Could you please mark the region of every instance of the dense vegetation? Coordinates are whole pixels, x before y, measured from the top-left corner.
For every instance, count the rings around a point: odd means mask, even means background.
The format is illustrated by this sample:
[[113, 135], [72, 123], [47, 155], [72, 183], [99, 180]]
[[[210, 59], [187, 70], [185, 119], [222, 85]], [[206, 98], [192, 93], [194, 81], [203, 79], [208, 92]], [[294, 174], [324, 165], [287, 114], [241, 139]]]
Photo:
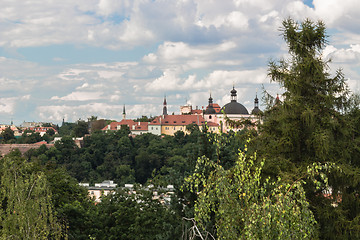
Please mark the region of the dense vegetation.
[[[322, 51], [327, 44], [324, 24], [307, 20], [300, 24], [288, 19], [283, 22], [283, 35], [289, 49], [290, 59], [269, 62], [269, 76], [284, 89], [283, 100], [274, 102], [270, 101], [263, 115], [263, 122], [256, 131], [251, 127], [238, 132], [223, 133], [218, 135], [200, 131], [195, 125], [189, 126], [190, 134], [178, 132], [173, 136], [160, 136], [146, 134], [134, 137], [129, 136], [129, 129], [107, 132], [97, 131], [104, 122], [93, 128], [90, 135], [84, 137], [84, 145], [79, 149], [71, 137], [86, 135], [89, 125], [84, 122], [63, 125], [58, 130], [63, 139], [48, 149], [44, 146], [26, 153], [22, 158], [17, 150], [2, 158], [0, 184], [1, 222], [0, 237], [50, 239], [261, 239], [360, 239], [359, 152], [360, 130], [358, 124], [360, 112], [356, 98], [351, 96], [341, 71], [332, 76], [328, 71], [327, 62], [322, 59]], [[129, 195], [126, 189], [120, 188], [114, 193], [102, 198], [101, 203], [96, 204], [88, 198], [86, 189], [78, 185], [79, 182], [100, 182], [107, 179], [113, 180], [121, 186], [127, 183], [135, 183], [137, 194]], [[147, 185], [151, 183], [156, 186], [176, 185], [173, 200], [169, 206], [152, 199], [152, 192], [147, 191], [138, 184]], [[4, 141], [12, 141], [11, 132], [7, 131], [2, 137]], [[267, 100], [273, 99], [265, 93]]]

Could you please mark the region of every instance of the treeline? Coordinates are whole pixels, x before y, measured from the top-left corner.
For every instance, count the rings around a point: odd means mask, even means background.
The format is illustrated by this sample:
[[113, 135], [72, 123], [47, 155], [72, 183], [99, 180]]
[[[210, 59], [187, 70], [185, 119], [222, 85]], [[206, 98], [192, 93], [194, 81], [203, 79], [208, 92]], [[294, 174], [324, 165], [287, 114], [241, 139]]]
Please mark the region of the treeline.
[[[187, 135], [179, 131], [173, 136], [159, 136], [151, 134], [145, 134], [134, 137], [129, 136], [130, 131], [125, 128], [121, 130], [108, 132], [96, 131], [84, 138], [84, 147], [78, 148], [70, 136], [64, 137], [49, 149], [44, 145], [37, 149], [31, 149], [22, 157], [19, 152], [13, 152], [2, 159], [5, 165], [15, 162], [21, 168], [27, 169], [23, 181], [33, 181], [35, 187], [40, 183], [31, 176], [41, 173], [43, 185], [38, 188], [44, 188], [42, 195], [27, 200], [32, 201], [31, 205], [40, 204], [39, 200], [41, 196], [49, 195], [48, 201], [40, 203], [48, 205], [52, 216], [51, 225], [46, 227], [48, 237], [55, 231], [60, 236], [72, 239], [88, 239], [92, 237], [99, 239], [165, 239], [174, 238], [179, 239], [184, 233], [184, 228], [190, 228], [189, 224], [183, 221], [183, 217], [193, 217], [193, 206], [196, 195], [188, 191], [179, 191], [186, 177], [193, 173], [197, 159], [201, 156], [206, 156], [215, 161], [218, 157], [217, 147], [211, 141], [215, 135], [200, 131], [196, 125], [189, 125], [191, 133]], [[126, 183], [133, 183], [137, 186], [151, 184], [158, 186], [175, 185], [176, 190], [173, 204], [164, 207], [158, 200], [152, 200], [152, 192], [148, 192], [139, 187], [137, 191], [138, 195], [130, 195], [120, 187], [115, 195], [102, 198], [102, 202], [96, 205], [92, 200], [88, 198], [86, 189], [78, 185], [79, 182], [88, 182], [92, 184], [108, 179], [113, 180], [121, 187]], [[229, 168], [237, 158], [237, 152], [248, 135], [245, 131], [240, 134], [224, 134], [227, 144], [222, 147], [220, 159]], [[3, 204], [3, 219], [5, 224], [11, 212], [18, 211], [18, 205], [10, 206]], [[7, 225], [10, 230], [2, 232], [6, 235], [17, 231], [18, 227]], [[3, 198], [7, 200], [12, 197], [4, 193]], [[25, 191], [29, 188], [24, 185], [24, 189], [16, 189], [16, 191]], [[19, 184], [12, 182], [13, 186]], [[6, 180], [3, 176], [2, 181]]]
[[[209, 140], [207, 135], [199, 130], [197, 126], [189, 126], [191, 130], [191, 134], [186, 135], [180, 131], [173, 136], [159, 136], [151, 134], [144, 134], [134, 137], [129, 136], [130, 131], [125, 128], [118, 131], [95, 131], [90, 135], [84, 137], [84, 142], [82, 147], [78, 148], [70, 136], [66, 136], [55, 143], [55, 147], [48, 149], [44, 146], [28, 151], [25, 155], [28, 160], [37, 159], [44, 164], [53, 164], [66, 169], [68, 173], [80, 182], [87, 182], [91, 183], [100, 182], [104, 180], [113, 180], [120, 185], [127, 183], [137, 183], [144, 184], [150, 179], [159, 174], [168, 175], [172, 171], [178, 176], [167, 176], [168, 180], [163, 180], [165, 185], [174, 183], [179, 178], [183, 178], [191, 172], [198, 157], [205, 155], [211, 158], [215, 158], [215, 148]], [[230, 165], [236, 158], [236, 153], [241, 143], [240, 137], [233, 133], [227, 134], [230, 144], [223, 149], [221, 158], [224, 163]]]

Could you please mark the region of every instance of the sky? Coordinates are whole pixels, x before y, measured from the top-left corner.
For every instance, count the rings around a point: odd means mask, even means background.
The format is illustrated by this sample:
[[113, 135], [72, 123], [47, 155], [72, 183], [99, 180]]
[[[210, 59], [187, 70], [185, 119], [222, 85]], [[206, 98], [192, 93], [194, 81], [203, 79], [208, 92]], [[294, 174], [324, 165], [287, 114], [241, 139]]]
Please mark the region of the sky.
[[[206, 107], [210, 93], [216, 103], [222, 106], [230, 101], [230, 91], [234, 85], [238, 95], [238, 100], [251, 112], [256, 93], [261, 100], [263, 88], [273, 95], [283, 92], [276, 83], [271, 83], [267, 73], [269, 61], [287, 57], [287, 47], [281, 35], [280, 29], [283, 20], [290, 17], [300, 22], [307, 18], [315, 21], [322, 20], [326, 24], [329, 44], [324, 50], [323, 59], [331, 59], [328, 70], [332, 75], [341, 67], [352, 92], [359, 93], [360, 83], [360, 5], [357, 0], [306, 0], [302, 1], [288, 0], [83, 0], [0, 0], [0, 123], [8, 124], [12, 121], [18, 125], [25, 121], [48, 122], [58, 124], [63, 121], [72, 122], [92, 116], [120, 121], [125, 104], [127, 118], [161, 115], [164, 96], [167, 100], [169, 113], [179, 113], [181, 105], [190, 104], [195, 108]], [[260, 101], [260, 109], [264, 107]]]

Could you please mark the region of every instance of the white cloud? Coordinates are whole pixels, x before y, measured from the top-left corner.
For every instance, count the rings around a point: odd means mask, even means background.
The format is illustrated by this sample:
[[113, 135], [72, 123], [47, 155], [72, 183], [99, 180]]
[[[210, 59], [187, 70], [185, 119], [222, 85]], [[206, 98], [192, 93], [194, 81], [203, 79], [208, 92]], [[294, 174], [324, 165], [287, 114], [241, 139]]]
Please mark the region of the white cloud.
[[77, 92], [73, 92], [63, 97], [54, 96], [50, 99], [52, 100], [56, 100], [71, 101], [81, 101], [98, 100], [103, 99], [102, 95], [104, 94], [101, 92], [85, 92], [79, 91]]
[[[348, 27], [356, 26], [359, 22], [358, 14], [360, 10], [360, 7], [357, 0], [314, 0], [313, 2], [315, 9], [316, 14], [330, 26], [341, 26], [345, 28], [350, 28]], [[345, 26], [346, 22], [350, 24], [350, 26]]]
[[147, 44], [152, 44], [163, 39], [172, 40], [179, 37], [183, 39], [201, 37], [207, 37], [211, 42], [213, 38], [225, 38], [229, 36], [238, 36], [246, 32], [257, 30], [256, 28], [250, 28], [250, 21], [256, 21], [266, 15], [274, 17], [274, 9], [281, 14], [280, 19], [289, 15], [297, 15], [302, 16], [310, 12], [301, 1], [267, 1], [263, 0], [249, 1], [212, 1], [198, 0], [178, 1], [124, 0], [120, 1], [114, 0], [81, 0], [77, 1], [65, 0], [60, 2], [52, 1], [43, 2], [35, 1], [13, 2], [9, 1], [2, 3], [0, 15], [8, 21], [0, 23], [3, 29], [0, 33], [1, 45], [15, 47], [42, 46], [42, 45], [72, 43], [89, 44], [113, 49], [126, 48]]
[[[36, 108], [39, 118], [43, 121], [48, 121], [61, 122], [63, 118], [67, 121], [75, 121], [79, 119], [83, 119], [85, 120], [91, 115], [98, 116], [99, 119], [103, 118], [107, 119], [111, 119], [120, 121], [122, 119], [122, 115], [123, 105], [110, 105], [106, 103], [90, 103], [88, 104], [78, 105], [74, 106], [68, 105], [62, 105], [40, 106]], [[144, 115], [148, 116], [155, 112], [158, 112], [159, 110], [157, 105], [149, 104], [139, 104], [130, 106], [126, 105], [126, 113], [128, 118], [135, 118]]]
[[234, 71], [222, 71], [218, 70], [214, 71], [207, 76], [202, 79], [198, 79], [196, 75], [189, 75], [182, 79], [177, 71], [168, 70], [164, 71], [163, 75], [156, 79], [151, 82], [147, 83], [145, 89], [150, 92], [163, 91], [173, 91], [177, 90], [186, 91], [197, 91], [203, 89], [209, 89], [210, 91], [213, 89], [229, 87], [233, 85], [240, 87], [245, 84], [250, 85], [260, 85], [268, 82], [268, 79], [266, 77], [266, 69], [258, 69], [254, 70]]
[[[206, 105], [209, 91], [213, 93], [215, 100], [222, 104], [228, 102], [230, 89], [234, 83], [239, 95], [239, 101], [251, 107], [254, 92], [263, 84], [276, 94], [277, 88], [269, 85], [266, 73], [267, 59], [279, 59], [287, 50], [279, 31], [283, 19], [290, 16], [297, 20], [302, 20], [306, 17], [316, 20], [323, 19], [329, 28], [330, 41], [331, 45], [324, 50], [323, 57], [332, 58], [331, 68], [343, 67], [345, 75], [350, 78], [351, 88], [356, 88], [360, 79], [360, 61], [359, 4], [353, 0], [313, 0], [314, 9], [307, 6], [300, 0], [230, 0], [226, 1], [204, 0], [163, 0], [159, 1], [145, 0], [86, 0], [40, 1], [31, 0], [27, 1], [4, 1], [0, 10], [0, 47], [6, 57], [0, 57], [0, 94], [7, 102], [3, 104], [1, 109], [16, 115], [56, 119], [61, 121], [65, 115], [74, 120], [92, 115], [100, 115], [111, 118], [121, 118], [122, 104], [127, 104], [128, 115], [136, 117], [150, 113], [154, 115], [160, 113], [163, 94], [168, 94], [170, 111], [178, 111], [178, 105], [184, 103], [185, 99], [199, 106]], [[35, 57], [29, 54], [35, 46], [46, 47], [54, 56], [40, 52]], [[26, 59], [39, 59], [43, 56], [51, 62], [44, 65]], [[11, 99], [27, 102], [21, 110]], [[67, 51], [75, 50], [80, 54], [74, 58]], [[64, 49], [64, 53], [52, 49], [56, 45], [60, 45], [60, 49]], [[87, 53], [87, 49], [91, 49], [91, 59]], [[75, 59], [79, 59], [77, 64], [71, 64]], [[43, 110], [39, 116], [35, 110]]]
[[351, 45], [347, 48], [342, 48], [338, 49], [333, 46], [330, 45], [325, 48], [323, 54], [325, 58], [331, 58], [333, 62], [338, 63], [347, 63], [353, 65], [358, 63], [360, 59], [360, 44], [355, 44]]
[[14, 98], [0, 98], [0, 113], [7, 114], [14, 114], [16, 101], [18, 99]]

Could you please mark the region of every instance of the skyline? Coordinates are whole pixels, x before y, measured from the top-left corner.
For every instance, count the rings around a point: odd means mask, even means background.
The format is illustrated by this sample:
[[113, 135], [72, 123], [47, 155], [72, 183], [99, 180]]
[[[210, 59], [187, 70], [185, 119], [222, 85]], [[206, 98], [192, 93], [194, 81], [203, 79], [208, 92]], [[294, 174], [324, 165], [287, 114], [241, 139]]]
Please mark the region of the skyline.
[[273, 95], [281, 92], [277, 84], [271, 84], [267, 74], [267, 65], [270, 59], [278, 60], [288, 55], [286, 45], [280, 34], [281, 23], [287, 16], [299, 21], [309, 18], [315, 21], [322, 20], [326, 24], [329, 44], [324, 50], [322, 57], [333, 60], [329, 65], [331, 74], [341, 67], [352, 92], [359, 93], [360, 70], [360, 53], [359, 6], [355, 0], [323, 0], [305, 1], [229, 0], [225, 1], [183, 0], [176, 1], [166, 0], [112, 0], [46, 1], [33, 0], [23, 1], [1, 1], [0, 17], [0, 123], [9, 124], [12, 119], [16, 125], [28, 121], [61, 123], [63, 118], [70, 122], [94, 116], [107, 119], [122, 120], [122, 106], [126, 105], [127, 118], [136, 118], [145, 115], [161, 115], [164, 95], [167, 99], [169, 113], [179, 113], [179, 106], [188, 103], [200, 108], [207, 105], [210, 92], [215, 102], [222, 106], [230, 101], [230, 91], [234, 85], [238, 94], [238, 99], [250, 112], [253, 108], [256, 91], [260, 100], [262, 86]]

